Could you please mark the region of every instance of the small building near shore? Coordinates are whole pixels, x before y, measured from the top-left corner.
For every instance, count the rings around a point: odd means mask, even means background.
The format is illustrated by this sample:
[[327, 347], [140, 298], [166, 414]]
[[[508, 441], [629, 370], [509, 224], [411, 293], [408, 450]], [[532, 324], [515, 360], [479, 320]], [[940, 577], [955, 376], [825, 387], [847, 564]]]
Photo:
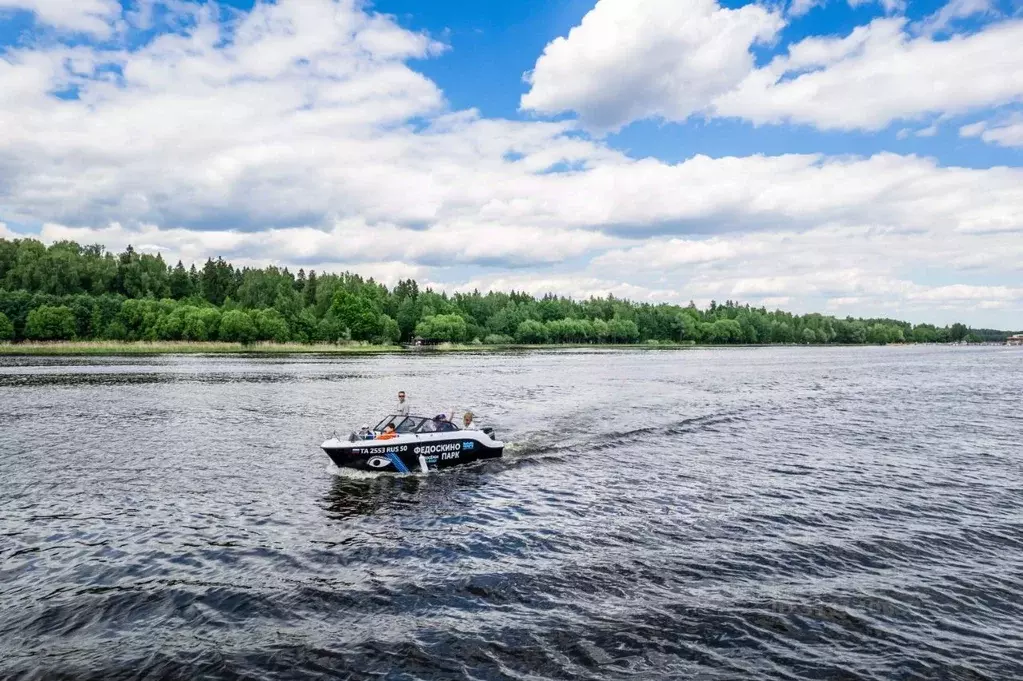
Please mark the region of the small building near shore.
[[1023, 334], [1014, 334], [1016, 335], [1009, 336], [1006, 342], [1007, 345], [1016, 345], [1023, 346]]
[[414, 336], [408, 343], [404, 344], [404, 347], [409, 348], [417, 348], [427, 346], [434, 346], [446, 342], [438, 339], [424, 338], [420, 336]]

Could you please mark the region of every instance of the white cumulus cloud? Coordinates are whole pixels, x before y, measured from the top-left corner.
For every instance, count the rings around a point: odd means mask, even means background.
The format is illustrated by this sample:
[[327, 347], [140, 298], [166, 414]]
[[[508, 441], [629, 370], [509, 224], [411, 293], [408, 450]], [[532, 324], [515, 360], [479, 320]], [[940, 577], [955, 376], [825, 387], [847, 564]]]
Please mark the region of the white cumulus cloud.
[[[842, 36], [810, 36], [793, 44], [761, 68], [755, 65], [751, 50], [759, 42], [774, 40], [785, 24], [781, 16], [754, 4], [727, 10], [713, 0], [601, 0], [568, 35], [550, 42], [527, 78], [531, 89], [521, 99], [522, 108], [545, 115], [574, 111], [583, 125], [598, 131], [615, 130], [633, 121], [651, 118], [682, 122], [691, 116], [740, 118], [758, 124], [801, 123], [828, 130], [880, 130], [893, 122], [935, 114], [955, 115], [1020, 101], [1023, 96], [1023, 21], [1014, 19], [988, 24], [975, 32], [938, 40], [930, 35], [946, 28], [955, 19], [991, 12], [988, 0], [955, 0], [916, 27], [923, 36], [910, 31], [905, 17], [879, 18]], [[790, 14], [808, 10], [807, 2], [790, 6]]]
[[555, 114], [575, 110], [586, 127], [612, 131], [633, 120], [657, 116], [669, 120], [682, 120], [708, 106], [715, 96], [736, 86], [755, 66], [750, 50], [752, 44], [772, 40], [784, 24], [780, 15], [755, 4], [736, 9], [724, 9], [714, 0], [601, 0], [565, 38], [558, 38], [547, 45], [527, 79], [531, 88], [521, 99], [522, 108], [542, 114]]
[[992, 15], [996, 13], [995, 3], [991, 0], [950, 0], [947, 4], [921, 22], [917, 27], [920, 32], [928, 34], [934, 34], [947, 30], [955, 21], [979, 15]]
[[959, 132], [962, 137], [978, 137], [987, 142], [1006, 147], [1014, 147], [1023, 148], [1023, 114], [1016, 114], [991, 123], [983, 121], [965, 125], [960, 128]]
[[905, 32], [905, 19], [878, 19], [841, 38], [808, 38], [789, 47], [788, 53], [772, 60], [768, 65], [751, 73], [739, 86], [714, 100], [714, 114], [740, 117], [755, 123], [806, 123], [822, 129], [855, 130], [880, 130], [896, 120], [917, 118], [927, 114], [958, 114], [1013, 102], [1023, 97], [1023, 20], [990, 25], [975, 34], [937, 41], [927, 37], [912, 37]]
[[23, 10], [33, 13], [40, 23], [65, 31], [86, 33], [104, 37], [112, 33], [115, 21], [121, 16], [121, 6], [117, 0], [0, 0], [0, 19], [5, 11]]

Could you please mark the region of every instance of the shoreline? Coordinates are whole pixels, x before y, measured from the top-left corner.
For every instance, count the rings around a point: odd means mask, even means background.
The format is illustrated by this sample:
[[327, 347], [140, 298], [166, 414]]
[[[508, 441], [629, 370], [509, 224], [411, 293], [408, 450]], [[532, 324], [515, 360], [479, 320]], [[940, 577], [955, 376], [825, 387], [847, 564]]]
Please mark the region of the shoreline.
[[685, 349], [701, 346], [676, 344], [556, 344], [538, 345], [516, 344], [484, 345], [446, 343], [432, 346], [408, 347], [397, 345], [348, 344], [312, 344], [260, 342], [246, 345], [224, 342], [154, 341], [121, 342], [113, 341], [55, 341], [40, 342], [0, 343], [0, 356], [89, 356], [200, 354], [252, 354], [275, 355], [309, 354], [334, 355], [427, 354], [462, 352], [525, 351], [559, 349], [594, 349], [607, 350], [644, 349]]
[[[155, 341], [120, 342], [112, 341], [61, 341], [45, 342], [0, 343], [0, 356], [88, 356], [213, 354], [266, 355], [359, 355], [521, 351], [554, 350], [685, 350], [708, 348], [827, 347], [884, 347], [879, 345], [859, 344], [720, 344], [643, 343], [629, 344], [506, 344], [484, 345], [447, 343], [433, 346], [409, 347], [394, 345], [348, 344], [312, 344], [260, 342], [246, 345], [225, 342]], [[913, 343], [890, 344], [895, 347], [933, 345], [960, 347], [954, 344]], [[972, 345], [1003, 345], [998, 343], [977, 343]]]
[[115, 341], [55, 341], [42, 342], [0, 343], [0, 356], [88, 356], [203, 354], [380, 354], [402, 352], [400, 346], [369, 345], [295, 344], [255, 343], [246, 345], [228, 342], [152, 341], [121, 342]]

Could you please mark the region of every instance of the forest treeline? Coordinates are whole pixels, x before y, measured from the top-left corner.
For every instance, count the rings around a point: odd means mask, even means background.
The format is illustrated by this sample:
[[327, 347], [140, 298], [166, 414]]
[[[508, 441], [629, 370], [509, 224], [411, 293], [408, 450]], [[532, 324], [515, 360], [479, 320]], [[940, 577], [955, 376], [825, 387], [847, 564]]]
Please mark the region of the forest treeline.
[[522, 292], [456, 293], [452, 295], [421, 289], [413, 279], [402, 281], [392, 288], [348, 272], [338, 274], [276, 268], [237, 268], [221, 258], [207, 260], [202, 267], [167, 264], [159, 254], [139, 253], [130, 247], [116, 255], [99, 246], [62, 241], [48, 247], [35, 239], [0, 240], [0, 341], [55, 340], [192, 341], [334, 343], [346, 341], [393, 343], [417, 338], [464, 343], [701, 343], [728, 344], [807, 343], [873, 344], [1005, 339], [1005, 332], [971, 329], [959, 323], [946, 328], [887, 319], [840, 319], [819, 314], [797, 315], [727, 302], [702, 309], [690, 306], [635, 303], [610, 296], [579, 301], [553, 295], [538, 298]]

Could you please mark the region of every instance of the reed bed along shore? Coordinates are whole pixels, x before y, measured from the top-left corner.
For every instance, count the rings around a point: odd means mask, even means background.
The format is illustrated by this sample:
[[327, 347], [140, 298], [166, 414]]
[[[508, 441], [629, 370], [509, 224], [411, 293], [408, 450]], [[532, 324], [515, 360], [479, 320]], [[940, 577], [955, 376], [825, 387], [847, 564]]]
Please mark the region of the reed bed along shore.
[[[731, 349], [776, 347], [797, 348], [816, 347], [823, 348], [862, 347], [866, 346], [841, 344], [811, 345], [794, 343], [759, 345], [731, 344], [724, 345], [710, 344], [655, 342], [624, 344], [579, 343], [575, 344], [505, 344], [449, 343], [415, 347], [406, 345], [378, 345], [354, 342], [337, 344], [322, 343], [312, 344], [260, 342], [248, 344], [222, 342], [162, 341], [141, 341], [133, 342], [111, 341], [26, 341], [17, 343], [0, 342], [0, 356], [75, 356], [187, 354], [319, 354], [346, 355], [400, 353], [489, 352], [590, 350], [597, 351], [716, 349]], [[892, 348], [909, 348], [927, 345], [949, 345], [945, 344], [903, 344], [888, 345]], [[973, 345], [1001, 346], [1001, 343], [978, 343]]]
[[45, 356], [196, 354], [353, 354], [460, 352], [483, 352], [529, 350], [566, 350], [571, 349], [616, 350], [693, 347], [689, 344], [649, 343], [645, 344], [546, 344], [540, 345], [514, 344], [487, 345], [476, 343], [447, 343], [416, 347], [392, 345], [375, 345], [366, 343], [314, 344], [261, 342], [248, 344], [222, 342], [154, 341], [123, 342], [119, 341], [26, 341], [17, 343], [0, 343], [0, 355]]
[[276, 354], [313, 353], [328, 354], [373, 354], [402, 351], [397, 345], [343, 344], [255, 343], [249, 344], [218, 342], [165, 341], [146, 342], [90, 341], [64, 341], [60, 342], [40, 342], [0, 343], [0, 355], [99, 355], [140, 354], [212, 354], [253, 353]]

